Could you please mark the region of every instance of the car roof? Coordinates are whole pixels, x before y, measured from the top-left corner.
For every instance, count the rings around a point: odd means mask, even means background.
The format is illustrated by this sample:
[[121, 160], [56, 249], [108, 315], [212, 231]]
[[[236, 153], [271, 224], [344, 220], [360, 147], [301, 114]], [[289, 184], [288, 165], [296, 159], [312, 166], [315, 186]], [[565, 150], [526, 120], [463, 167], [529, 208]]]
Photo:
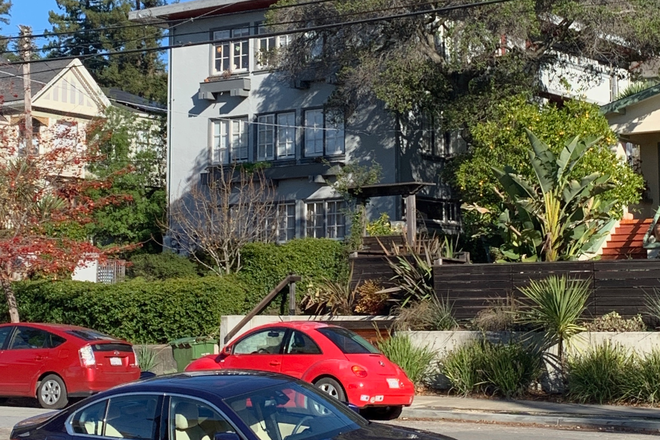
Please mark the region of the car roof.
[[10, 323], [0, 324], [0, 327], [9, 326], [19, 326], [17, 325], [25, 326], [29, 326], [42, 329], [53, 329], [62, 331], [71, 330], [92, 330], [83, 327], [72, 325], [67, 324], [51, 323], [45, 323], [23, 322], [16, 323]]
[[268, 328], [273, 327], [301, 329], [301, 330], [314, 329], [329, 327], [338, 327], [336, 326], [325, 322], [315, 321], [302, 321], [297, 321], [277, 322], [264, 324], [249, 330], [250, 331]]
[[230, 398], [279, 384], [297, 382], [296, 378], [276, 373], [253, 370], [204, 370], [171, 374], [126, 384], [113, 388], [113, 393], [156, 392], [183, 393], [190, 395], [201, 397], [212, 395], [221, 399]]

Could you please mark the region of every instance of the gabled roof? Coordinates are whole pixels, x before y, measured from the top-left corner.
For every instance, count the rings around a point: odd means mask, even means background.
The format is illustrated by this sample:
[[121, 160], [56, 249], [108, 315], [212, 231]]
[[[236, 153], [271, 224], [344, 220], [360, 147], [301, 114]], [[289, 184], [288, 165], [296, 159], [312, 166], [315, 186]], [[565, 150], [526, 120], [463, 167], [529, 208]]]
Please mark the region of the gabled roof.
[[193, 0], [183, 3], [176, 3], [168, 5], [129, 12], [129, 20], [154, 25], [165, 25], [167, 21], [174, 20], [182, 20], [204, 16], [208, 17], [242, 11], [262, 9], [266, 8], [277, 1], [275, 0]]
[[613, 113], [619, 113], [621, 114], [625, 113], [627, 107], [634, 105], [660, 94], [660, 84], [648, 88], [637, 93], [615, 101], [600, 107], [601, 113], [605, 115]]
[[120, 105], [134, 111], [135, 110], [141, 111], [145, 113], [167, 113], [167, 107], [155, 102], [153, 102], [141, 97], [116, 88], [102, 88], [103, 92], [114, 105]]
[[[22, 101], [24, 96], [24, 86], [22, 65], [18, 64], [11, 64], [1, 65], [9, 62], [6, 60], [0, 60], [0, 99], [5, 103], [9, 103], [13, 101]], [[76, 60], [53, 60], [44, 62], [32, 63], [30, 67], [31, 71], [31, 87], [32, 95], [36, 95], [62, 71]]]

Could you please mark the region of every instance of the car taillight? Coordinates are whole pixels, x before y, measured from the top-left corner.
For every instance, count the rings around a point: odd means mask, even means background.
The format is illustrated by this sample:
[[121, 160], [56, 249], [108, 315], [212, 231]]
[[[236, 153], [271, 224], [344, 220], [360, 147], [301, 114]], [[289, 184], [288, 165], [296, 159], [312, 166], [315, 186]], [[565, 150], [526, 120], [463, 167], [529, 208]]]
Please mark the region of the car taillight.
[[96, 360], [91, 346], [87, 345], [79, 349], [79, 354], [82, 367], [90, 367], [96, 365]]
[[367, 376], [367, 371], [363, 367], [356, 365], [355, 365], [351, 367], [352, 372], [358, 377], [363, 378]]

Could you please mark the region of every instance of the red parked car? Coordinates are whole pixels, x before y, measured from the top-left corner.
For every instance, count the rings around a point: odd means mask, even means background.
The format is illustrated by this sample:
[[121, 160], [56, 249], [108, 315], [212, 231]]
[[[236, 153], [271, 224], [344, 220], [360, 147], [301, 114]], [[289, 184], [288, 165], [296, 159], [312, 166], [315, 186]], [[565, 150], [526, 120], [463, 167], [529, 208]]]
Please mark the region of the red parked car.
[[56, 324], [19, 323], [0, 325], [0, 396], [8, 397], [13, 396], [36, 397], [42, 407], [54, 409], [63, 408], [71, 396], [86, 396], [139, 378], [140, 370], [131, 344], [93, 330], [75, 326]]
[[225, 347], [219, 355], [209, 355], [193, 361], [186, 367], [186, 371], [214, 369], [239, 369], [262, 370], [286, 374], [312, 383], [330, 395], [385, 418], [397, 418], [403, 407], [412, 404], [414, 393], [414, 386], [400, 367], [388, 360], [381, 352], [360, 336], [344, 328], [319, 322], [299, 321], [264, 325], [248, 332]]

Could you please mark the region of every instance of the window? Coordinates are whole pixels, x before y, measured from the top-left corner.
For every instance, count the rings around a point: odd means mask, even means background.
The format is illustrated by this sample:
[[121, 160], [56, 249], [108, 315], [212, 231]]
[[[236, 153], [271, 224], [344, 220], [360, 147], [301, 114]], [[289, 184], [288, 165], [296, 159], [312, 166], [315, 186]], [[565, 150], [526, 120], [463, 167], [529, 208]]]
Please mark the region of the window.
[[212, 164], [228, 164], [232, 162], [240, 162], [248, 160], [248, 143], [247, 120], [246, 118], [226, 120], [213, 121], [212, 126], [213, 133], [212, 136]]
[[225, 417], [212, 408], [209, 404], [192, 399], [180, 397], [171, 397], [170, 408], [169, 415], [170, 439], [181, 440], [185, 439], [190, 440], [215, 439], [216, 434], [236, 431], [230, 424]]
[[138, 440], [155, 439], [157, 423], [157, 416], [160, 412], [160, 398], [156, 395], [127, 395], [115, 397], [95, 403], [76, 412], [71, 416], [70, 429], [75, 433], [104, 437], [134, 439]]
[[295, 158], [295, 112], [288, 112], [290, 113], [270, 114], [257, 117], [257, 156], [258, 160], [267, 160]]
[[247, 71], [249, 67], [249, 41], [248, 37], [250, 33], [249, 26], [240, 28], [216, 31], [213, 32], [213, 40], [226, 40], [236, 38], [247, 37], [243, 40], [228, 41], [217, 43], [214, 48], [214, 73], [232, 73], [236, 72]]
[[375, 354], [381, 352], [363, 338], [355, 333], [343, 328], [328, 327], [317, 330], [331, 341], [345, 354], [366, 354], [370, 353]]
[[320, 354], [322, 353], [320, 349], [316, 343], [309, 337], [305, 334], [299, 331], [293, 330], [288, 341], [286, 349], [285, 354]]
[[234, 347], [233, 354], [276, 354], [280, 353], [283, 339], [286, 332], [285, 329], [270, 329], [260, 331], [250, 335], [239, 341]]
[[15, 335], [9, 349], [43, 349], [54, 348], [66, 341], [64, 338], [43, 330], [18, 326]]
[[277, 205], [277, 242], [283, 242], [291, 240], [295, 237], [295, 203], [281, 203]]
[[305, 157], [310, 157], [326, 155], [336, 155], [344, 153], [344, 124], [342, 115], [337, 111], [325, 111], [319, 109], [305, 111], [304, 118], [305, 134], [304, 151]]
[[441, 129], [436, 118], [432, 115], [425, 113], [415, 118], [416, 129], [420, 132], [419, 138], [421, 153], [429, 156], [438, 157], [445, 157], [449, 154], [450, 138], [450, 133]]
[[[289, 44], [291, 39], [291, 37], [287, 35], [277, 36], [263, 37], [258, 39], [258, 46], [255, 52], [255, 66], [261, 68], [265, 68], [273, 64], [273, 60], [276, 50]], [[261, 23], [257, 25], [257, 34], [265, 34], [270, 32], [269, 28]]]
[[312, 202], [306, 204], [306, 237], [343, 239], [345, 236], [345, 214], [344, 216], [345, 204], [343, 201], [326, 201], [322, 202]]
[[460, 218], [460, 212], [459, 203], [447, 200], [429, 200], [421, 198], [417, 200], [417, 209], [425, 219], [434, 220], [441, 222], [458, 222]]
[[8, 337], [13, 329], [13, 327], [3, 327], [1, 328], [0, 329], [0, 350], [2, 350]]

